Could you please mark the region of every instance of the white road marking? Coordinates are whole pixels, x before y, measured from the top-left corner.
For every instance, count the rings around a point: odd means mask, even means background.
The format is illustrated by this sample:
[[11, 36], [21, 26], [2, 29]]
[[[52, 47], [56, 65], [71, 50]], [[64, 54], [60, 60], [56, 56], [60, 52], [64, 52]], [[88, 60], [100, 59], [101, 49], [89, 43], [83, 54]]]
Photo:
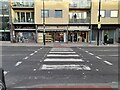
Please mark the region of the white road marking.
[[42, 49], [43, 48], [39, 48], [38, 50]]
[[96, 51], [119, 51], [117, 50], [93, 50]]
[[44, 64], [41, 69], [44, 70], [52, 70], [56, 69], [59, 70], [63, 69], [68, 70], [68, 69], [75, 70], [88, 70], [88, 71], [92, 69], [88, 66], [84, 65], [77, 65], [73, 64], [69, 65], [48, 65]]
[[84, 49], [80, 49], [83, 50], [84, 52]]
[[98, 55], [101, 56], [105, 56], [114, 57], [118, 57], [118, 55]]
[[16, 67], [20, 65], [22, 62], [20, 61], [15, 64]]
[[36, 71], [36, 69], [33, 69], [33, 71]]
[[87, 53], [88, 53], [88, 51], [84, 51]]
[[37, 80], [37, 77], [35, 77], [33, 78]]
[[70, 54], [66, 55], [54, 54], [48, 54], [47, 57], [60, 57], [58, 56], [63, 57], [78, 57], [80, 55], [75, 54], [77, 55]]
[[103, 59], [98, 56], [94, 56], [98, 59]]
[[89, 53], [91, 55], [95, 55], [93, 53]]
[[31, 53], [30, 56], [34, 55], [34, 53]]
[[48, 52], [51, 53], [77, 53], [75, 52]]
[[99, 71], [99, 69], [96, 69], [96, 71]]
[[87, 62], [89, 62], [88, 59]]
[[113, 65], [113, 64], [107, 61], [105, 61], [103, 62], [109, 65]]
[[52, 48], [51, 51], [74, 51], [70, 48]]
[[39, 52], [37, 51], [33, 52], [35, 53]]
[[4, 75], [5, 75], [10, 71], [4, 71]]
[[60, 61], [64, 62], [68, 61], [69, 63], [69, 61], [76, 62], [84, 62], [84, 60], [80, 59], [68, 58], [70, 59], [55, 59], [47, 58], [43, 61], [48, 62], [46, 61], [51, 61], [55, 62], [53, 61], [60, 62]]
[[30, 57], [26, 57], [23, 59], [28, 59]]

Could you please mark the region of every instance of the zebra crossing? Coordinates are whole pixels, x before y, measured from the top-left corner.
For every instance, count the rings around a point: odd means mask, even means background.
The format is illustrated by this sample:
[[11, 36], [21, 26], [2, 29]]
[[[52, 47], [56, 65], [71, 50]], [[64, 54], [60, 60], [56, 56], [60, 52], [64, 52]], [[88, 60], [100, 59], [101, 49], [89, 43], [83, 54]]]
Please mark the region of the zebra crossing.
[[41, 70], [87, 70], [87, 71], [92, 69], [88, 66], [84, 64], [86, 63], [85, 62], [80, 55], [75, 52], [74, 52], [72, 48], [52, 48], [46, 56], [46, 58], [44, 60], [43, 64], [41, 68]]

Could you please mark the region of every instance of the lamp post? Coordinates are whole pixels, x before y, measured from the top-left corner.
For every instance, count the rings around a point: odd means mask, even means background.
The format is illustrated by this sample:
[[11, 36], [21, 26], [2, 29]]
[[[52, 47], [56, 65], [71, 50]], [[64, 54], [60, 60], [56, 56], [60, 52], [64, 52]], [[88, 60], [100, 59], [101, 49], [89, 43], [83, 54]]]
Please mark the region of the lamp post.
[[98, 19], [98, 26], [97, 39], [97, 44], [99, 47], [99, 32], [101, 29], [100, 17], [101, 17], [100, 13], [101, 7], [101, 0], [99, 0], [99, 6]]
[[43, 43], [45, 46], [45, 9], [44, 0], [43, 1]]

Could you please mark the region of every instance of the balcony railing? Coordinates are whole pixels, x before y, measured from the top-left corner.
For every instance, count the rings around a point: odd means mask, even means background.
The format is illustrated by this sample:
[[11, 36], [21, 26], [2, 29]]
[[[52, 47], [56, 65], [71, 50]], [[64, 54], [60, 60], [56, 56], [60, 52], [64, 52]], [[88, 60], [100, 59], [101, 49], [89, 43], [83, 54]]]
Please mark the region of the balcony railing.
[[19, 3], [21, 2], [13, 2], [12, 5], [14, 7], [34, 7], [34, 2], [25, 3], [23, 2]]
[[90, 23], [90, 18], [84, 19], [76, 19], [72, 18], [74, 19], [69, 19], [69, 23], [76, 23], [74, 24], [79, 23]]
[[[91, 6], [91, 2], [89, 1], [85, 2], [72, 3], [69, 4], [69, 8], [90, 8]], [[83, 1], [84, 1], [85, 0], [83, 0]]]
[[27, 23], [25, 24], [30, 24], [34, 23], [34, 19], [32, 19], [27, 21], [14, 19], [14, 23], [25, 23], [23, 24]]

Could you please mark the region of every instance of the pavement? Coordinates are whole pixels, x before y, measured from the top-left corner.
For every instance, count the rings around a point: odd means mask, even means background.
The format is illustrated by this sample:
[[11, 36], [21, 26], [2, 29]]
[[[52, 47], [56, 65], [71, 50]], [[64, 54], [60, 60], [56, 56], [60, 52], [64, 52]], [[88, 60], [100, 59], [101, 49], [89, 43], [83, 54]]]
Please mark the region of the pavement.
[[112, 47], [110, 46], [114, 47], [118, 47], [120, 45], [117, 43], [113, 44], [109, 44], [105, 45], [101, 44], [98, 46], [97, 46], [95, 42], [89, 43], [82, 43], [76, 42], [78, 43], [74, 42], [73, 43], [69, 42], [67, 43], [59, 42], [61, 43], [57, 42], [50, 42], [45, 44], [47, 45], [43, 45], [43, 43], [12, 43], [9, 41], [0, 41], [0, 46], [37, 46], [48, 47], [46, 46], [54, 47], [58, 46], [58, 47], [62, 46], [60, 47], [79, 47], [77, 46], [90, 47], [88, 46], [92, 47], [110, 47], [108, 46]]

